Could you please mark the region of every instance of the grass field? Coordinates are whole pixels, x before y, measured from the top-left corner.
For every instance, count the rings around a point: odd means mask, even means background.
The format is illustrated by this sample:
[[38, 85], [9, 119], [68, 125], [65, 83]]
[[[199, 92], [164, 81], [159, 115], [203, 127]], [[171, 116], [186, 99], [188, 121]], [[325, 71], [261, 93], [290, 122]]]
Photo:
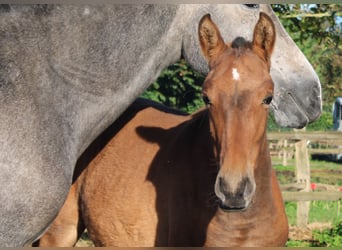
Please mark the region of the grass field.
[[[297, 232], [297, 239], [304, 238], [301, 240], [289, 240], [286, 246], [299, 246], [303, 247], [314, 246], [342, 246], [342, 241], [339, 237], [342, 239], [342, 229], [336, 225], [342, 222], [342, 201], [311, 201], [310, 205], [309, 220], [308, 228], [312, 227], [310, 232], [307, 231]], [[316, 160], [310, 160], [310, 175], [311, 183], [316, 183], [333, 185], [337, 187], [342, 187], [342, 164]], [[273, 158], [272, 160], [273, 166], [276, 171], [278, 180], [282, 184], [295, 183], [295, 164], [294, 159], [288, 159], [288, 166], [282, 166], [282, 159]], [[294, 229], [296, 222], [296, 214], [297, 202], [286, 202], [285, 205], [286, 211], [292, 231]], [[337, 236], [332, 234], [337, 230]]]

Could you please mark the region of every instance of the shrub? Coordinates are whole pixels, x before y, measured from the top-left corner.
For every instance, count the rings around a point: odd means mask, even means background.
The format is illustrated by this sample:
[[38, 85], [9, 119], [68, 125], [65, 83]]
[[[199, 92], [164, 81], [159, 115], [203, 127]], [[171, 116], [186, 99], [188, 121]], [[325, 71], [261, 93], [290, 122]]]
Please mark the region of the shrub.
[[191, 113], [204, 106], [201, 96], [201, 87], [205, 77], [201, 74], [195, 71], [186, 63], [184, 59], [179, 60], [179, 61], [165, 69], [164, 69], [159, 77], [142, 95], [142, 97], [150, 99], [162, 103], [167, 106], [174, 108], [179, 109], [186, 112]]
[[330, 229], [326, 229], [322, 231], [316, 231], [316, 229], [313, 233], [314, 240], [316, 241], [315, 246], [319, 246], [332, 247], [342, 246], [342, 221], [341, 221], [336, 224]]

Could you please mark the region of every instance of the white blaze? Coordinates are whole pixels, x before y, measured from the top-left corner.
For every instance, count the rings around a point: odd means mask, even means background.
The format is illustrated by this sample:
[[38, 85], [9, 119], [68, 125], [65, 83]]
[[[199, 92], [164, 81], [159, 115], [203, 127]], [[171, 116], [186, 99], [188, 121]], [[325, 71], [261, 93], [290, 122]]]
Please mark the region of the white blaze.
[[236, 68], [233, 68], [232, 71], [233, 80], [239, 80], [240, 78], [240, 76]]

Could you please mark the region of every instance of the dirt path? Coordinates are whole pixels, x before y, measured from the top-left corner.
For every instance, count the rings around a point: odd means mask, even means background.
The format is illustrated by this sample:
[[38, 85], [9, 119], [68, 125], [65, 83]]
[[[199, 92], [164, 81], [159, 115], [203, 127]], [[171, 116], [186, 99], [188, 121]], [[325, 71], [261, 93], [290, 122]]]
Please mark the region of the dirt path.
[[296, 226], [290, 226], [289, 233], [289, 239], [292, 240], [313, 240], [313, 235], [312, 231], [315, 230], [321, 230], [329, 228], [333, 227], [332, 226], [332, 224], [328, 222], [326, 223], [316, 222], [307, 225], [307, 228], [299, 228]]

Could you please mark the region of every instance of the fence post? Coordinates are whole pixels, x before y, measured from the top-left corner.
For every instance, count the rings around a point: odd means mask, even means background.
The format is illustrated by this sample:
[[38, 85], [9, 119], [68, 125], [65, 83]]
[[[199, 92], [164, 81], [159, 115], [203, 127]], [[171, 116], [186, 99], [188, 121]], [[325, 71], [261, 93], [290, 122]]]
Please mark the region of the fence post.
[[[296, 173], [296, 178], [298, 183], [305, 183], [305, 188], [301, 192], [310, 192], [310, 167], [309, 156], [307, 146], [307, 140], [302, 140], [295, 143], [295, 151]], [[306, 228], [308, 223], [308, 219], [310, 206], [310, 201], [297, 201], [297, 226], [301, 228]]]
[[283, 144], [284, 142], [283, 146], [284, 150], [283, 151], [283, 166], [287, 166], [287, 159], [288, 155], [287, 146], [288, 146], [287, 139], [284, 139]]

